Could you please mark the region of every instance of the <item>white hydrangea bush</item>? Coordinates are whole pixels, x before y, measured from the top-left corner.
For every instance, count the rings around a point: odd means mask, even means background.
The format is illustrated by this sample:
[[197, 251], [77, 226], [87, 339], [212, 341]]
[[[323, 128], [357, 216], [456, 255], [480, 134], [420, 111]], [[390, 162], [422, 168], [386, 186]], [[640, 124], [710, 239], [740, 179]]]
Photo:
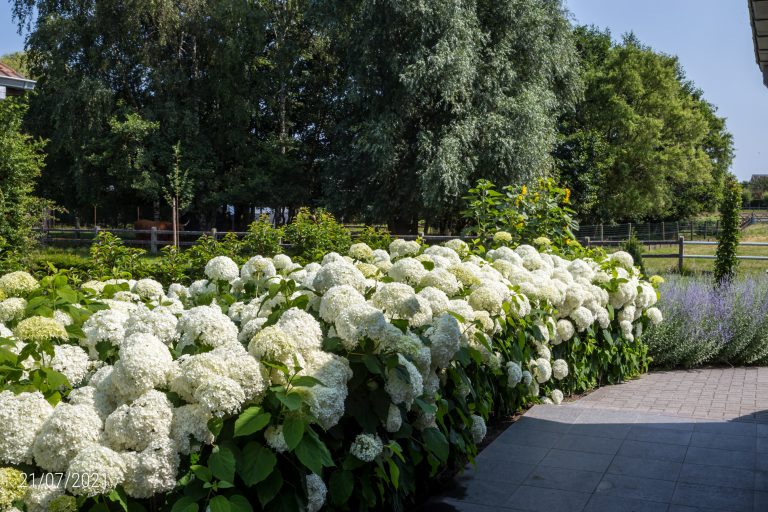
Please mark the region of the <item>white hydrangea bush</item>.
[[[277, 464], [277, 455], [293, 457], [290, 471], [303, 467], [301, 491], [308, 510], [319, 510], [329, 497], [330, 467], [346, 456], [354, 467], [374, 468], [380, 463], [407, 465], [403, 438], [420, 438], [433, 472], [456, 448], [446, 439], [462, 437], [463, 455], [471, 458], [485, 435], [488, 415], [505, 413], [533, 400], [559, 404], [572, 386], [574, 341], [609, 336], [632, 344], [646, 323], [662, 322], [654, 286], [643, 280], [628, 254], [618, 252], [603, 260], [562, 258], [527, 245], [496, 248], [480, 258], [461, 239], [428, 248], [415, 241], [394, 240], [387, 251], [353, 243], [347, 256], [335, 253], [302, 267], [285, 255], [249, 258], [242, 267], [225, 255], [210, 259], [203, 272], [208, 279], [165, 287], [153, 279], [92, 281], [82, 284], [82, 299], [62, 310], [52, 308], [43, 315], [27, 315], [27, 300], [44, 289], [32, 276], [15, 273], [0, 277], [0, 287], [7, 298], [0, 302], [0, 341], [7, 352], [22, 355], [29, 344], [53, 343], [51, 354], [23, 361], [19, 382], [45, 366], [66, 378], [57, 394], [25, 390], [0, 391], [0, 464], [36, 466], [40, 471], [102, 475], [85, 486], [74, 486], [71, 478], [56, 491], [82, 497], [104, 496], [118, 490], [133, 499], [148, 499], [173, 492], [178, 483], [215, 478], [232, 486], [256, 478], [230, 446], [243, 438], [251, 456]], [[217, 469], [214, 475], [189, 468], [190, 456], [199, 454]], [[391, 473], [379, 472], [374, 476], [393, 486]], [[219, 469], [237, 466], [239, 477]], [[400, 482], [411, 493], [414, 483]]]

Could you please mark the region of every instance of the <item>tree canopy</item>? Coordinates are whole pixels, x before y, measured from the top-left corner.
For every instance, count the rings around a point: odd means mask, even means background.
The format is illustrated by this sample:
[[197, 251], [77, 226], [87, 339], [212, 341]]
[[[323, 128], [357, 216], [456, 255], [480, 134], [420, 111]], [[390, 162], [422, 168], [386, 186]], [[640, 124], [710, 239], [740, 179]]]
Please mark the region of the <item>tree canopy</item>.
[[576, 32], [585, 83], [585, 95], [574, 111], [565, 114], [560, 120], [560, 138], [555, 154], [561, 179], [574, 188], [574, 202], [582, 220], [598, 222], [674, 218], [684, 218], [705, 209], [713, 210], [717, 208], [725, 177], [733, 157], [733, 141], [725, 126], [725, 120], [717, 116], [715, 107], [703, 99], [702, 92], [687, 80], [677, 58], [656, 52], [642, 44], [631, 33], [618, 43], [613, 43], [609, 32], [580, 26]]

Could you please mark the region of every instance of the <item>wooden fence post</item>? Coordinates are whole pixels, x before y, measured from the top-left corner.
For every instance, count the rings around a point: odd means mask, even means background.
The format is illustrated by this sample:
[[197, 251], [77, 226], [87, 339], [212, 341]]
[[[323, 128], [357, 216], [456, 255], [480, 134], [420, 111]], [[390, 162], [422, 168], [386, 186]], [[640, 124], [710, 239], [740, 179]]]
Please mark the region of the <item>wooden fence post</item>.
[[628, 239], [632, 237], [632, 222], [628, 223], [628, 235], [627, 237]]
[[665, 223], [662, 221], [661, 225], [661, 229], [662, 235], [661, 239], [664, 240], [666, 239], [665, 227]]
[[157, 227], [152, 225], [151, 229], [150, 244], [150, 253], [153, 254], [157, 254], [158, 250], [157, 244], [158, 240], [157, 231]]
[[681, 275], [683, 271], [684, 251], [684, 236], [680, 235], [678, 239], [678, 270]]
[[704, 238], [706, 241], [707, 235], [707, 233], [708, 221], [705, 220], [704, 223]]
[[604, 227], [602, 221], [599, 226], [600, 228], [600, 240], [603, 241], [604, 241]]
[[591, 240], [590, 242], [590, 237], [586, 237], [585, 242], [586, 240], [586, 247], [589, 248], [590, 248]]
[[690, 220], [690, 235], [692, 241], [694, 239], [693, 220]]
[[216, 241], [217, 237], [217, 230], [216, 228], [212, 228], [211, 231], [211, 235], [214, 241]]

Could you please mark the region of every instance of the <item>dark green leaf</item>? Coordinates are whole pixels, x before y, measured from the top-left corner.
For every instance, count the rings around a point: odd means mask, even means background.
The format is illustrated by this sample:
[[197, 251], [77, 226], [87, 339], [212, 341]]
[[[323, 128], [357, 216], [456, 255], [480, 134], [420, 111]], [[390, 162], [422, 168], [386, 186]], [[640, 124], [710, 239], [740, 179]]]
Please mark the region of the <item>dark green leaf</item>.
[[303, 420], [294, 416], [288, 416], [283, 425], [283, 434], [289, 450], [293, 450], [301, 440], [304, 434], [305, 424]]
[[216, 496], [210, 500], [208, 504], [211, 512], [231, 512], [231, 508], [229, 500], [224, 496]]
[[352, 493], [354, 486], [354, 475], [351, 471], [343, 470], [339, 470], [332, 473], [329, 482], [329, 490], [332, 502], [337, 505], [343, 505], [348, 501]]
[[243, 449], [240, 465], [238, 473], [246, 486], [251, 486], [263, 481], [272, 473], [277, 462], [276, 456], [271, 450], [256, 442], [249, 442]]
[[266, 412], [262, 412], [262, 407], [254, 406], [243, 411], [239, 416], [235, 422], [234, 431], [234, 437], [246, 436], [262, 430], [269, 422], [271, 418], [271, 414]]
[[227, 482], [233, 483], [236, 467], [236, 460], [232, 451], [226, 447], [220, 446], [210, 455], [208, 462], [208, 466], [214, 476], [218, 479]]

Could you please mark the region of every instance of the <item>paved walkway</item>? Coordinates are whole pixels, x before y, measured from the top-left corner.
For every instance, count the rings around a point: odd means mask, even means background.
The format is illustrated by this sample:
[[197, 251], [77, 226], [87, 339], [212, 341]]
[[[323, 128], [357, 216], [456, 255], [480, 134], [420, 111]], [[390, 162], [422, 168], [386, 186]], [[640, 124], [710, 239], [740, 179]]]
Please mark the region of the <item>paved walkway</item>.
[[621, 512], [768, 511], [768, 368], [738, 368], [664, 372], [655, 372], [628, 383], [603, 388], [577, 401], [558, 406], [536, 405], [490, 444], [477, 458], [477, 465], [458, 477], [453, 488], [427, 506], [427, 510], [474, 512], [507, 511], [578, 512]]

